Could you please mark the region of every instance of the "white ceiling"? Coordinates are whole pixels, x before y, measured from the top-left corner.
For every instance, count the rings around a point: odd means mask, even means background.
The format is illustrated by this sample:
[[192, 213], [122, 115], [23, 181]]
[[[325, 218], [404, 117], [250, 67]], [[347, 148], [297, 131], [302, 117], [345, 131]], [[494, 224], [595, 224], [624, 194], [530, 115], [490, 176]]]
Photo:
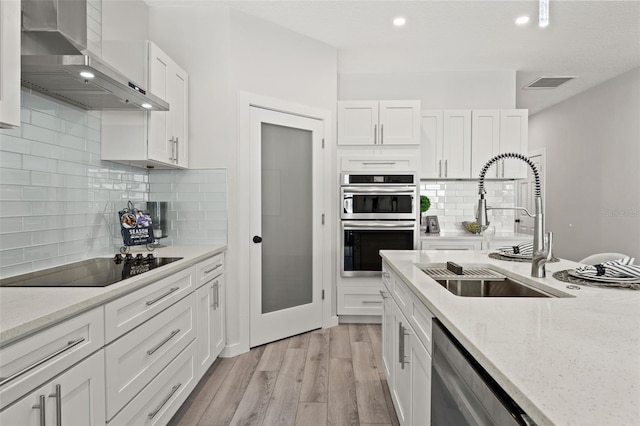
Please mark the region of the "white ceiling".
[[[177, 5], [205, 5], [227, 6], [272, 22], [337, 48], [339, 73], [416, 72], [459, 70], [516, 70], [517, 108], [528, 108], [532, 114], [640, 65], [640, 0], [614, 1], [592, 1], [550, 0], [550, 25], [546, 28], [538, 28], [538, 0], [466, 1], [449, 0], [379, 1], [346, 0], [338, 1], [312, 0], [274, 1], [216, 0], [145, 0], [149, 6]], [[539, 76], [573, 75], [577, 78], [555, 89], [520, 90], [525, 85]], [[391, 20], [400, 14], [408, 20], [404, 28], [395, 28]], [[520, 15], [530, 15], [531, 22], [520, 28], [513, 22]]]

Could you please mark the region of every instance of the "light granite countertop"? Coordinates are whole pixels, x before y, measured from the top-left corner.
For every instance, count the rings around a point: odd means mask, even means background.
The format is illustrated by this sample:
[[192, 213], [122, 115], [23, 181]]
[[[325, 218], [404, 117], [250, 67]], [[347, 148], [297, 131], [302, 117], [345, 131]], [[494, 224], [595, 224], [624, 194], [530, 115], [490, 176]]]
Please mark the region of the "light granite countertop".
[[[106, 287], [74, 287], [32, 288], [0, 287], [0, 346], [4, 346], [14, 341], [61, 321], [110, 301], [194, 265], [199, 262], [226, 250], [226, 246], [175, 246], [156, 249], [153, 253], [156, 257], [183, 257], [183, 259], [174, 262]], [[142, 250], [132, 250], [133, 254]]]
[[[579, 264], [565, 260], [547, 265], [547, 278], [530, 278], [530, 263], [509, 262], [492, 259], [478, 251], [381, 251], [382, 256], [399, 276], [501, 386], [538, 425], [588, 425], [609, 426], [638, 425], [640, 417], [640, 291], [582, 286], [577, 290], [567, 289], [567, 283], [553, 279], [552, 272], [574, 268]], [[476, 298], [455, 296], [422, 272], [415, 264], [444, 263], [449, 260], [461, 264], [490, 264], [501, 270], [504, 274], [524, 278], [526, 282], [549, 292], [569, 296], [554, 298]]]

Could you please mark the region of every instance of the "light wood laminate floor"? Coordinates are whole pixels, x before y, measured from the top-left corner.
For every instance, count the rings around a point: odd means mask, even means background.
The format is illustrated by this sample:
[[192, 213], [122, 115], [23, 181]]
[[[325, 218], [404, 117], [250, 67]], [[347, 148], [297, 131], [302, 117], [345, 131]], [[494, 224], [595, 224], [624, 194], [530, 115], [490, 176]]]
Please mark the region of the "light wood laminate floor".
[[254, 348], [247, 353], [231, 358], [218, 358], [171, 421], [169, 425], [299, 425], [303, 426], [326, 425], [399, 425], [387, 386], [381, 359], [381, 325], [343, 324], [332, 328], [317, 330]]

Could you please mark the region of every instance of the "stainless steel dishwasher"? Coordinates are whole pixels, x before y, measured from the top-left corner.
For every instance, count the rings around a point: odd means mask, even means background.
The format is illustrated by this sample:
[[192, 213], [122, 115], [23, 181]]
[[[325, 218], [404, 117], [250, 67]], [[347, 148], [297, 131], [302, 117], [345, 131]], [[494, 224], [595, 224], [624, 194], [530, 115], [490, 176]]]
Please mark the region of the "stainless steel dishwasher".
[[536, 425], [489, 375], [438, 320], [434, 318], [433, 325], [433, 358], [432, 362], [431, 421], [431, 426], [494, 425], [498, 426], [517, 425]]

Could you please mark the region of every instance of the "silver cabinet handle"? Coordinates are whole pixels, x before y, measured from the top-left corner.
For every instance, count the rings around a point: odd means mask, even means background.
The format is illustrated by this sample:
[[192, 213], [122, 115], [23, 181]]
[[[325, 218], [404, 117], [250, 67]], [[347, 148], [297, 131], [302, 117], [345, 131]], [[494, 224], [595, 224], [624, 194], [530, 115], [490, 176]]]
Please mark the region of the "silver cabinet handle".
[[27, 367], [15, 373], [8, 377], [0, 378], [0, 387], [7, 383], [13, 380], [21, 375], [30, 371], [34, 369], [70, 349], [85, 341], [84, 336], [74, 341], [69, 341], [66, 346], [56, 351], [51, 354], [44, 357]]
[[176, 149], [175, 160], [176, 163], [179, 163], [179, 138], [177, 137], [175, 137], [175, 145]]
[[496, 166], [495, 177], [498, 178], [499, 176], [499, 162], [496, 162]]
[[448, 177], [448, 160], [445, 160], [445, 177]]
[[377, 144], [377, 124], [375, 124], [374, 127], [374, 144]]
[[438, 165], [439, 171], [439, 177], [442, 177], [442, 160], [439, 160], [439, 167]]
[[181, 386], [181, 383], [177, 383], [179, 384], [173, 386], [170, 392], [156, 409], [148, 414], [148, 419], [153, 419], [164, 406]]
[[394, 165], [397, 163], [395, 162], [362, 162], [363, 165]]
[[182, 330], [178, 329], [177, 329], [173, 331], [172, 330], [171, 334], [164, 339], [157, 345], [153, 348], [147, 351], [147, 355], [151, 355], [154, 353], [158, 350], [169, 341]]
[[208, 270], [205, 270], [204, 273], [207, 274], [208, 274], [221, 267], [222, 265], [223, 264], [218, 264], [212, 268]]
[[62, 403], [61, 386], [62, 385], [58, 384], [55, 387], [55, 392], [48, 396], [56, 399], [56, 426], [62, 426]]
[[389, 279], [390, 277], [390, 273], [385, 271], [383, 273], [382, 271], [382, 276], [385, 278]]
[[382, 298], [384, 299], [388, 298], [387, 293], [381, 290], [379, 291]]
[[384, 126], [382, 123], [380, 126], [380, 143], [383, 144], [384, 144], [384, 132], [383, 130]]
[[502, 161], [502, 175], [503, 179], [505, 175], [505, 163], [503, 159]]
[[210, 306], [216, 310], [219, 306], [219, 283], [217, 279], [213, 284], [211, 288], [212, 288], [212, 302]]
[[170, 290], [163, 294], [157, 297], [156, 298], [146, 302], [146, 306], [150, 306], [154, 304], [173, 293], [181, 288], [179, 287], [174, 287], [170, 289]]
[[406, 366], [404, 365], [410, 362], [406, 360], [405, 347], [405, 336], [411, 335], [407, 329], [403, 327], [402, 323], [400, 321], [399, 326], [399, 361], [402, 370]]
[[175, 161], [175, 148], [174, 137], [172, 136], [169, 140], [169, 141], [172, 145], [171, 146], [171, 155], [169, 158], [170, 161]]
[[32, 406], [33, 409], [38, 409], [39, 411], [39, 425], [42, 426], [46, 426], [46, 422], [45, 403], [45, 396], [40, 394], [39, 399], [39, 403], [35, 405]]
[[365, 304], [380, 304], [383, 302], [381, 301], [373, 301], [363, 300], [362, 303]]

